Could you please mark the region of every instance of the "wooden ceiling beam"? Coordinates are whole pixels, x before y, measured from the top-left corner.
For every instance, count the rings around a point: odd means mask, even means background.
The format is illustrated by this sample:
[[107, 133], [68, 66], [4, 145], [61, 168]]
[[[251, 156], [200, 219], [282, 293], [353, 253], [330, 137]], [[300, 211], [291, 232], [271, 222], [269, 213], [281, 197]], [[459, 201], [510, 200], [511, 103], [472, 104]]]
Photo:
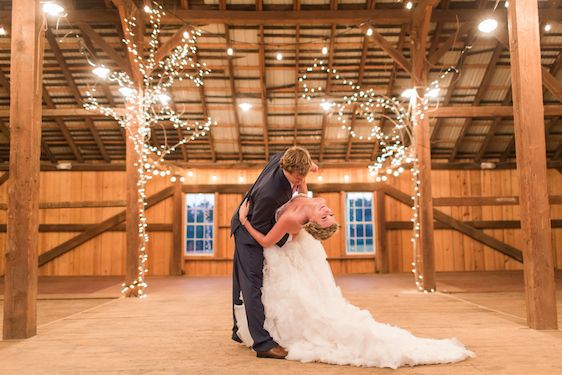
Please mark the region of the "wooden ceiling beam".
[[371, 26], [372, 34], [371, 39], [385, 52], [405, 71], [411, 76], [412, 74], [412, 64], [409, 60], [405, 58], [401, 51], [396, 49], [379, 33]]
[[156, 70], [160, 62], [166, 58], [180, 43], [183, 37], [184, 32], [190, 32], [194, 27], [186, 25], [180, 28], [174, 35], [158, 48], [154, 57], [155, 65], [154, 65]]
[[[236, 130], [238, 143], [238, 149], [239, 161], [242, 162], [243, 160], [243, 152], [241, 134], [241, 125], [238, 110], [238, 105], [236, 93], [235, 76], [233, 60], [233, 56], [227, 56], [228, 64], [228, 77], [230, 86], [232, 106], [233, 114], [236, 126]], [[230, 30], [229, 25], [225, 23], [224, 27], [225, 29], [225, 40], [227, 49], [231, 47], [230, 34]], [[226, 11], [226, 0], [219, 0], [219, 9], [222, 11]]]
[[[323, 112], [322, 118], [321, 133], [320, 144], [319, 157], [319, 161], [323, 161], [327, 127], [328, 123], [328, 114]], [[328, 52], [328, 72], [332, 70], [333, 66], [335, 51], [334, 42], [336, 29], [338, 28], [333, 24], [331, 27], [330, 36], [330, 40]], [[325, 92], [326, 97], [330, 94], [332, 82], [331, 78], [331, 74], [327, 73], [327, 76]], [[337, 10], [337, 0], [331, 0], [330, 5], [332, 11]]]
[[[204, 120], [206, 121], [210, 116], [207, 102], [205, 89], [205, 85], [199, 85], [198, 88], [200, 98], [203, 111]], [[214, 138], [212, 132], [213, 127], [211, 126], [206, 138], [209, 145], [213, 162], [217, 159], [214, 141]], [[198, 51], [193, 54], [194, 63], [196, 64], [199, 63]]]
[[[83, 102], [82, 97], [78, 88], [75, 83], [74, 79], [68, 68], [67, 64], [61, 50], [58, 46], [56, 39], [50, 28], [46, 28], [45, 35], [50, 47], [56, 58], [60, 66], [72, 93], [76, 101], [80, 106]], [[84, 120], [91, 132], [94, 139], [103, 158], [106, 162], [110, 162], [110, 158], [101, 139], [93, 121], [88, 116]]]
[[[393, 62], [391, 71], [391, 75], [387, 86], [385, 92], [386, 97], [391, 97], [393, 92], [397, 74], [397, 70], [398, 68], [396, 62]], [[402, 51], [405, 42], [406, 36], [406, 30], [407, 28], [403, 26], [401, 30], [397, 46], [397, 51]], [[371, 154], [371, 160], [374, 161], [379, 151], [380, 143], [376, 141], [373, 141], [373, 148]], [[384, 132], [384, 127], [386, 123], [386, 119], [387, 118], [383, 117], [380, 122], [381, 132], [385, 133]]]
[[[293, 145], [297, 146], [298, 126], [298, 103], [300, 94], [299, 91], [300, 87], [298, 79], [299, 78], [300, 62], [299, 63], [300, 55], [300, 25], [296, 25], [295, 40], [295, 76], [294, 93], [295, 97], [294, 102], [294, 112], [293, 135]], [[300, 0], [293, 0], [293, 10], [297, 11], [300, 10]]]
[[[238, 148], [239, 160], [242, 161], [243, 159], [243, 153], [241, 139], [241, 126], [240, 119], [238, 111], [238, 103], [236, 91], [236, 87], [234, 77], [234, 67], [232, 59], [232, 56], [228, 56], [228, 72], [231, 95], [232, 107], [235, 122], [236, 126], [236, 130], [238, 142]], [[225, 33], [227, 41], [227, 49], [229, 45], [228, 43], [229, 37], [229, 30], [228, 25], [225, 25]]]
[[466, 22], [459, 27], [458, 30], [454, 33], [445, 41], [434, 51], [429, 54], [428, 58], [428, 62], [430, 66], [436, 65], [441, 58], [448, 52], [451, 50], [456, 41], [460, 39], [463, 35], [471, 31], [474, 27], [474, 22]]
[[[358, 75], [358, 84], [362, 89], [364, 76], [365, 64], [368, 53], [368, 40], [365, 35], [363, 38], [363, 47]], [[346, 149], [346, 155], [345, 160], [349, 162], [353, 140], [351, 132], [354, 128], [357, 116], [357, 103], [355, 102], [352, 107], [352, 116], [350, 124], [351, 129], [349, 132], [347, 144]]]
[[[42, 149], [46, 156], [52, 163], [56, 163], [57, 161], [48, 144], [45, 140], [43, 136], [41, 138], [41, 145]], [[5, 93], [10, 97], [10, 84], [8, 79], [0, 68], [0, 86]], [[5, 136], [9, 142], [10, 138], [10, 131], [9, 127], [2, 122], [0, 122], [0, 130]], [[58, 118], [57, 125], [59, 125], [59, 121], [61, 122], [64, 128], [66, 128], [64, 124]], [[72, 139], [71, 135], [69, 139], [72, 143]], [[42, 86], [43, 90], [45, 89], [43, 84]]]
[[[82, 22], [78, 24], [78, 25], [82, 33], [83, 38], [89, 38], [95, 45], [103, 50], [116, 64], [119, 68], [131, 76], [131, 68], [126, 58], [124, 58], [121, 54], [108, 44], [108, 42], [100, 35], [89, 25], [86, 23]], [[95, 52], [92, 48], [91, 52]]]
[[[493, 75], [495, 72], [497, 63], [504, 50], [504, 46], [498, 42], [491, 57], [476, 94], [473, 102], [473, 106], [476, 106], [480, 104], [492, 80]], [[461, 146], [467, 131], [473, 119], [468, 117], [463, 124], [459, 135], [451, 152], [449, 159], [450, 163], [454, 161]]]
[[[454, 105], [452, 106], [443, 106], [427, 113], [428, 118], [460, 118], [473, 117], [477, 118], [512, 117], [513, 113], [513, 107], [509, 105], [488, 105], [478, 106]], [[79, 118], [89, 117], [94, 118], [102, 118], [107, 119], [102, 115], [85, 109], [80, 107], [75, 108], [66, 108], [44, 109], [42, 114], [44, 118], [54, 118], [58, 117]], [[562, 105], [545, 105], [545, 116], [548, 117], [562, 116]], [[305, 113], [308, 115], [321, 115], [321, 112], [315, 104], [310, 106], [299, 106], [300, 113]], [[278, 111], [283, 111], [283, 115], [288, 112], [292, 113], [292, 106], [287, 107], [274, 107]], [[211, 108], [218, 110], [226, 110], [232, 107], [229, 105], [212, 105]], [[0, 118], [9, 118], [9, 109], [0, 109]], [[124, 112], [123, 108], [113, 108], [117, 113]], [[279, 113], [270, 113], [273, 115], [282, 115]]]
[[[259, 52], [258, 52], [260, 76], [260, 94], [262, 106], [261, 112], [262, 114], [262, 119], [264, 143], [265, 155], [265, 160], [269, 160], [270, 152], [269, 153], [268, 113], [267, 90], [265, 59], [265, 37], [264, 26], [260, 24], [258, 33], [259, 41]], [[256, 0], [256, 7], [258, 11], [263, 11], [263, 0]]]
[[[54, 119], [63, 136], [77, 161], [81, 163], [84, 162], [83, 156], [82, 156], [81, 152], [75, 143], [73, 138], [68, 128], [63, 120], [59, 117]], [[43, 92], [43, 99], [47, 108], [51, 109], [55, 109], [56, 107], [45, 86], [42, 86]]]
[[[412, 15], [411, 11], [404, 9], [382, 9], [370, 10], [360, 9], [331, 11], [333, 10], [277, 10], [258, 12], [251, 10], [211, 10], [189, 9], [175, 9], [173, 14], [167, 14], [162, 17], [162, 24], [177, 24], [180, 19], [193, 24], [267, 25], [294, 25], [298, 24], [317, 25], [326, 24], [347, 25], [357, 25], [369, 20], [378, 25], [396, 25], [408, 23]], [[433, 10], [431, 22], [462, 22], [485, 18], [493, 16], [499, 19], [506, 19], [506, 9], [461, 9]], [[83, 9], [69, 10], [67, 18], [72, 23], [82, 22], [91, 24], [100, 23], [106, 24], [119, 22], [119, 13], [114, 9], [99, 8], [95, 9]], [[541, 8], [538, 13], [541, 19], [553, 21], [562, 21], [562, 10]], [[0, 14], [0, 23], [9, 25], [11, 21], [9, 10], [2, 10]], [[113, 1], [117, 8], [120, 1]]]

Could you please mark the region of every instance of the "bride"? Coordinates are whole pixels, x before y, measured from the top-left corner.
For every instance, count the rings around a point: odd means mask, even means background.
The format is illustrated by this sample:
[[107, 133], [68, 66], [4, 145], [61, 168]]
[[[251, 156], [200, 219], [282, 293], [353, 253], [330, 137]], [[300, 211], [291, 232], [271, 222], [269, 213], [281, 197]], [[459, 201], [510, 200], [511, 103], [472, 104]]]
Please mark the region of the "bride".
[[[419, 338], [403, 329], [375, 321], [369, 312], [358, 308], [347, 301], [336, 284], [320, 240], [329, 238], [337, 229], [333, 214], [322, 197], [310, 199], [302, 195], [297, 195], [277, 211], [277, 223], [268, 234], [264, 235], [251, 226], [247, 218], [249, 207], [247, 203], [242, 204], [239, 213], [241, 222], [252, 236], [264, 247], [264, 259], [262, 298], [266, 317], [264, 326], [276, 342], [288, 350], [287, 359], [308, 362], [323, 362], [332, 364], [397, 368], [406, 365], [412, 365], [458, 362], [475, 355], [455, 339], [435, 339]], [[238, 325], [238, 334], [246, 345], [252, 346], [252, 339], [247, 328], [244, 306], [234, 306]], [[293, 236], [281, 249], [274, 244], [287, 232]]]

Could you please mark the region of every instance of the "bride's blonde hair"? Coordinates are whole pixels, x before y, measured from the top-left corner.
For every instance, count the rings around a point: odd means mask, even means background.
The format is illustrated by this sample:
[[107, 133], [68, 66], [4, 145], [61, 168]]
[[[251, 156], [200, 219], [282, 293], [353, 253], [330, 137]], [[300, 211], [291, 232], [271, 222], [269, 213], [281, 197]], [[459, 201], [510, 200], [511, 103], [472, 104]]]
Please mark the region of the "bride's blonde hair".
[[310, 221], [311, 222], [306, 223], [303, 227], [311, 236], [320, 241], [328, 239], [336, 232], [338, 228], [338, 224], [332, 224], [331, 226], [325, 227], [320, 226], [318, 223]]

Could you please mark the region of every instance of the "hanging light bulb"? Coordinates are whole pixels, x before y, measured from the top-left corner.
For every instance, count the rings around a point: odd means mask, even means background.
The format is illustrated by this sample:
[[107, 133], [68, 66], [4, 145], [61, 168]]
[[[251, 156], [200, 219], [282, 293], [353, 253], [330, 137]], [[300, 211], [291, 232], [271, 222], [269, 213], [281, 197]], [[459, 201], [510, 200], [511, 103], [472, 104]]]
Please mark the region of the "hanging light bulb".
[[405, 90], [401, 93], [401, 96], [409, 99], [416, 95], [416, 90], [412, 88], [410, 88]]
[[327, 55], [328, 53], [328, 47], [324, 46], [323, 48], [322, 46], [322, 53], [323, 55]]
[[245, 112], [249, 111], [253, 106], [249, 103], [245, 102], [239, 104], [239, 107]]
[[330, 111], [333, 105], [333, 103], [328, 101], [324, 101], [320, 103], [320, 105], [324, 111], [328, 112], [329, 111]]
[[132, 88], [124, 86], [123, 86], [119, 88], [119, 92], [122, 93], [120, 94], [126, 97], [130, 96], [134, 94], [134, 90]]
[[106, 79], [110, 72], [110, 70], [104, 66], [102, 64], [101, 66], [95, 67], [92, 71], [95, 75], [99, 77], [99, 78]]
[[276, 54], [276, 58], [279, 62], [280, 61], [283, 59], [283, 54], [279, 52]]
[[167, 105], [171, 99], [171, 97], [165, 93], [162, 93], [158, 95], [158, 97], [160, 101], [163, 105]]
[[408, 1], [405, 6], [406, 9], [411, 10], [413, 8], [413, 4], [412, 1]]
[[488, 18], [490, 19], [486, 19], [479, 23], [478, 28], [481, 32], [488, 33], [489, 33], [493, 31], [497, 28], [498, 24], [498, 22], [494, 19]]
[[509, 1], [505, 1], [504, 5], [506, 9], [507, 8], [509, 7]]
[[227, 49], [227, 54], [228, 56], [232, 56], [234, 55], [234, 51], [233, 48], [229, 47]]
[[549, 23], [548, 23], [544, 26], [544, 30], [547, 32], [551, 31], [552, 27], [553, 26]]
[[65, 10], [63, 7], [55, 2], [44, 2], [42, 6], [43, 11], [48, 14], [54, 16], [62, 16]]

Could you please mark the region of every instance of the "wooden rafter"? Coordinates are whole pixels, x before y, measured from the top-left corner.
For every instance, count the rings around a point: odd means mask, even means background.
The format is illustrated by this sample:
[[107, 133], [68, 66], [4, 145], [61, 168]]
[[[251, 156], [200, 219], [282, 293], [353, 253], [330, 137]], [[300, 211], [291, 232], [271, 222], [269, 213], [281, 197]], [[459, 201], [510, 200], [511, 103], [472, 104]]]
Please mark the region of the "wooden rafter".
[[473, 30], [474, 26], [474, 22], [466, 22], [460, 26], [458, 30], [454, 33], [437, 48], [429, 54], [428, 59], [429, 64], [432, 66], [438, 63], [438, 62], [446, 53], [450, 51], [456, 41], [469, 31]]
[[[391, 97], [396, 79], [398, 66], [397, 68], [397, 62], [393, 62], [389, 80], [388, 84], [386, 88], [385, 94], [387, 97]], [[404, 44], [406, 36], [406, 27], [402, 27], [399, 38], [397, 46], [397, 50], [402, 51]], [[374, 161], [378, 153], [380, 144], [376, 141], [373, 141], [373, 148], [371, 154], [371, 160]], [[381, 132], [385, 133], [384, 132], [384, 127], [386, 123], [386, 117], [382, 117], [380, 124]]]
[[[494, 121], [491, 126], [487, 133], [485, 138], [480, 147], [475, 159], [475, 162], [480, 162], [485, 154], [489, 144], [493, 138], [495, 134], [497, 128], [503, 119], [500, 115], [494, 118]], [[511, 87], [507, 92], [502, 101], [502, 105], [508, 105], [511, 101]]]
[[[325, 24], [348, 25], [360, 24], [367, 19], [379, 25], [393, 25], [409, 23], [412, 12], [405, 9], [383, 9], [371, 10], [359, 9], [334, 11], [325, 9], [321, 10], [316, 9], [295, 11], [291, 10], [270, 10], [262, 12], [256, 12], [247, 6], [246, 10], [186, 9], [179, 8], [174, 10], [174, 14], [168, 14], [162, 17], [162, 24], [178, 24], [178, 18], [194, 24], [223, 24], [227, 23], [233, 25], [290, 25], [301, 24], [316, 25]], [[506, 9], [450, 9], [444, 10], [436, 9], [432, 16], [431, 22], [454, 22], [458, 20], [462, 22], [469, 20], [482, 19], [493, 16], [499, 19], [506, 19]], [[95, 23], [101, 20], [105, 23], [119, 22], [119, 15], [114, 9], [102, 8], [84, 9], [69, 10], [67, 18], [71, 23]], [[562, 21], [562, 10], [541, 8], [539, 14], [541, 18], [557, 21]], [[9, 11], [2, 10], [0, 14], [0, 23], [5, 24], [11, 24]], [[116, 6], [123, 1], [112, 0]]]
[[[473, 106], [481, 105], [480, 104], [492, 80], [492, 77], [496, 69], [497, 63], [504, 50], [504, 46], [498, 42], [493, 52], [474, 99]], [[455, 159], [469, 127], [472, 122], [472, 118], [467, 118], [462, 125], [461, 131], [456, 141], [448, 161], [453, 162]]]
[[116, 63], [119, 68], [130, 75], [131, 73], [131, 69], [129, 64], [126, 59], [121, 54], [108, 44], [106, 40], [100, 35], [89, 25], [86, 23], [82, 22], [78, 24], [78, 25], [83, 35], [83, 37], [86, 36], [96, 45], [100, 48]]
[[397, 64], [399, 66], [410, 75], [412, 75], [412, 64], [409, 60], [405, 58], [401, 51], [396, 49], [379, 33], [374, 28], [371, 28], [372, 32], [372, 36], [371, 37], [377, 45], [391, 57]]
[[[363, 86], [363, 82], [365, 69], [365, 65], [367, 57], [368, 51], [368, 40], [366, 36], [363, 39], [363, 45], [358, 76], [358, 84], [361, 88]], [[352, 134], [350, 130], [348, 137], [345, 160], [349, 162], [353, 140]], [[352, 107], [352, 116], [350, 124], [351, 129], [354, 130], [354, 128], [357, 116], [357, 103], [354, 103]]]
[[[41, 137], [41, 146], [43, 151], [47, 157], [52, 163], [56, 163], [57, 161], [49, 146], [43, 137]], [[10, 84], [8, 79], [0, 68], [0, 86], [5, 93], [10, 97]], [[5, 123], [0, 122], [0, 131], [5, 135], [8, 140], [10, 139], [10, 132], [9, 127], [4, 124]], [[72, 137], [69, 137], [70, 141], [72, 141]], [[57, 120], [57, 125], [59, 124]]]
[[184, 32], [188, 32], [193, 28], [187, 25], [182, 27], [169, 39], [162, 45], [158, 49], [154, 57], [155, 63], [156, 68], [160, 62], [166, 58], [172, 50], [178, 46], [183, 37]]
[[[228, 62], [228, 76], [231, 94], [231, 99], [233, 114], [234, 119], [236, 128], [236, 132], [238, 143], [238, 152], [239, 160], [242, 161], [243, 159], [243, 152], [241, 134], [241, 126], [240, 119], [238, 111], [238, 102], [236, 92], [236, 87], [234, 75], [234, 65], [232, 60], [232, 56], [227, 56]], [[229, 48], [230, 44], [229, 45], [230, 35], [229, 26], [225, 24], [225, 31], [226, 47]]]
[[[77, 161], [81, 163], [85, 161], [79, 149], [75, 143], [71, 134], [68, 128], [63, 120], [59, 117], [54, 119], [54, 120], [61, 132], [73, 154]], [[56, 107], [52, 99], [45, 86], [43, 85], [42, 89], [43, 91], [43, 99], [47, 108], [54, 109]]]
[[[298, 81], [300, 66], [300, 25], [296, 25], [295, 40], [295, 83], [294, 87], [295, 91], [294, 108], [293, 136], [293, 145], [297, 146], [298, 126], [298, 114], [299, 108], [298, 104], [299, 98], [299, 85]], [[293, 9], [297, 11], [300, 10], [300, 0], [293, 0]]]
[[[265, 160], [269, 160], [269, 136], [268, 129], [269, 125], [268, 116], [268, 105], [266, 87], [267, 87], [266, 76], [265, 49], [264, 25], [259, 25], [259, 59], [260, 81], [260, 95], [262, 106], [262, 119], [265, 154]], [[263, 11], [263, 0], [256, 0], [256, 7], [258, 11]]]
[[[333, 66], [335, 51], [335, 41], [334, 43], [336, 29], [336, 25], [332, 25], [330, 33], [330, 40], [328, 54], [328, 71], [332, 70]], [[328, 120], [328, 114], [323, 113], [322, 118], [321, 132], [320, 145], [319, 156], [319, 160], [322, 161], [324, 157], [324, 152], [326, 135]], [[326, 97], [330, 94], [332, 83], [331, 74], [327, 74], [325, 93]], [[330, 5], [331, 10], [333, 11], [337, 10], [337, 0], [331, 0]]]
[[[205, 89], [205, 85], [201, 85], [197, 88], [199, 89], [199, 94], [203, 111], [204, 121], [206, 121], [210, 116], [206, 96]], [[216, 152], [214, 144], [214, 138], [212, 132], [212, 126], [207, 135], [207, 139], [210, 149], [212, 160], [214, 163], [217, 159]], [[194, 62], [197, 64], [199, 61], [198, 52], [193, 53]]]
[[[78, 88], [70, 71], [62, 53], [59, 47], [55, 37], [49, 28], [46, 29], [45, 36], [60, 66], [72, 93], [77, 103], [78, 104], [82, 104], [82, 97]], [[90, 130], [94, 139], [103, 158], [107, 163], [111, 160], [107, 152], [99, 134], [91, 118], [85, 118], [84, 120], [87, 126]]]
[[[562, 67], [562, 52], [559, 52], [558, 56], [552, 65], [550, 66], [549, 71], [546, 71], [543, 66], [542, 71], [542, 76], [544, 81], [545, 75], [545, 71], [552, 76], [556, 76]], [[515, 146], [515, 134], [513, 134], [504, 151], [501, 157], [501, 161], [505, 161], [510, 155], [514, 150]], [[550, 129], [551, 127], [557, 120], [552, 119], [546, 126]], [[554, 154], [553, 158], [557, 160], [558, 150]], [[545, 91], [546, 87], [543, 80], [543, 96]], [[545, 114], [548, 112], [547, 107], [549, 106], [545, 106]], [[561, 141], [559, 148], [562, 147], [562, 143]]]

